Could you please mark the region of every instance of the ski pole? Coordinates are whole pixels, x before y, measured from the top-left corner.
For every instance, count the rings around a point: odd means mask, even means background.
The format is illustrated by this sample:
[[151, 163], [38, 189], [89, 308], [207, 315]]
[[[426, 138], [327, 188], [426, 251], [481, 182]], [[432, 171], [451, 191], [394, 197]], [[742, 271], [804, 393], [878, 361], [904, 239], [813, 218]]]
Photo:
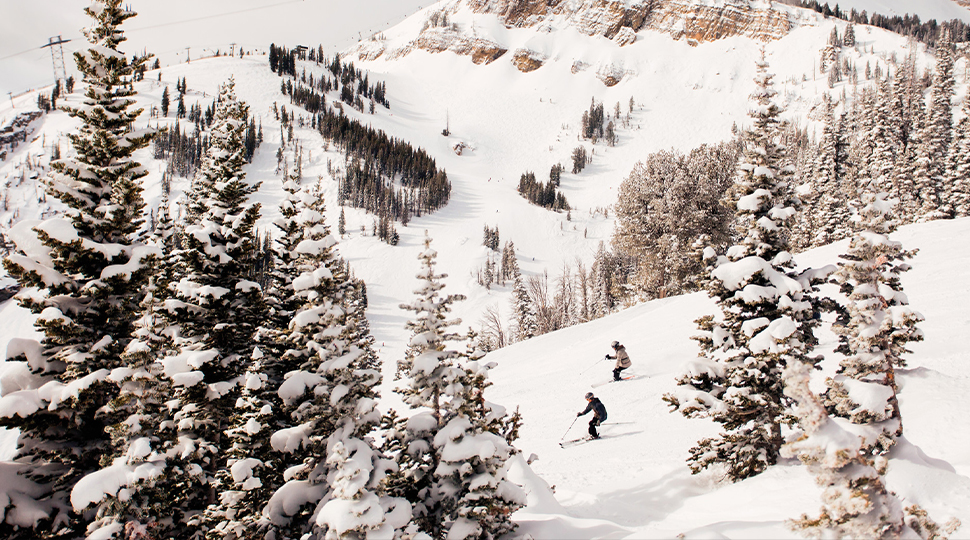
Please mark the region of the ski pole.
[[562, 437], [560, 442], [562, 442], [565, 438], [569, 431], [573, 426], [575, 424], [579, 417], [575, 417], [573, 421], [564, 433]]
[[590, 369], [598, 364], [598, 362], [606, 360], [605, 356], [604, 358], [597, 360], [594, 364], [583, 370], [580, 374], [581, 375], [588, 371]]

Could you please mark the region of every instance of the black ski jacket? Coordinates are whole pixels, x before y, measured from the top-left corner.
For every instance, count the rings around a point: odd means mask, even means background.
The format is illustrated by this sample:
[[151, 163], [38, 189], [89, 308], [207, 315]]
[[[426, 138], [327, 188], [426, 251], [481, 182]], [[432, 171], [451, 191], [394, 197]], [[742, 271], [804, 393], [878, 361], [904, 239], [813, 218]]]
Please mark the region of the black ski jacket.
[[607, 418], [607, 412], [605, 407], [599, 399], [594, 397], [588, 404], [585, 410], [578, 415], [582, 416], [592, 411], [595, 417], [604, 422]]

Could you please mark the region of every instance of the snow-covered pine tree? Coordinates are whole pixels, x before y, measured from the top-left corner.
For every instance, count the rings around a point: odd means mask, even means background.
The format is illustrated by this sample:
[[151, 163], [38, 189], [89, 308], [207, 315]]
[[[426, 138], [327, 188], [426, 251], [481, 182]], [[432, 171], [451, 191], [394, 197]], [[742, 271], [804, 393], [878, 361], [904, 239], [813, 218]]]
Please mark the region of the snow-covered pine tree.
[[886, 458], [880, 457], [871, 460], [860, 446], [862, 440], [855, 432], [845, 429], [839, 420], [830, 418], [818, 397], [809, 386], [811, 367], [808, 363], [793, 361], [786, 366], [784, 372], [785, 393], [797, 403], [793, 410], [798, 420], [801, 430], [792, 435], [781, 451], [784, 457], [796, 457], [805, 464], [823, 489], [821, 514], [815, 518], [805, 515], [789, 521], [790, 528], [812, 538], [899, 538], [905, 527], [901, 501], [885, 487]]
[[298, 538], [309, 532], [309, 538], [349, 538], [377, 529], [393, 531], [409, 523], [410, 505], [384, 496], [382, 480], [394, 464], [375, 450], [367, 435], [382, 418], [375, 410], [380, 371], [364, 313], [364, 290], [350, 277], [346, 264], [333, 252], [336, 242], [325, 222], [325, 202], [319, 190], [299, 191], [294, 177], [285, 186], [288, 196], [281, 209], [282, 217], [275, 222], [282, 235], [276, 246], [277, 268], [275, 275], [283, 313], [290, 313], [287, 329], [273, 329], [270, 339], [287, 349], [263, 369], [269, 380], [265, 400], [272, 403], [272, 412], [263, 419], [273, 431], [270, 442], [276, 455], [263, 458], [261, 480], [273, 489], [264, 511], [262, 501], [245, 503], [235, 515], [250, 514], [257, 530], [283, 538]]
[[777, 461], [782, 441], [781, 426], [789, 421], [781, 374], [787, 363], [805, 360], [815, 343], [813, 319], [819, 304], [813, 296], [813, 278], [825, 272], [808, 271], [796, 274], [792, 256], [787, 250], [787, 230], [794, 212], [788, 182], [791, 171], [783, 166], [786, 149], [778, 144], [779, 107], [773, 102], [772, 76], [763, 55], [758, 65], [750, 113], [754, 126], [744, 134], [744, 150], [735, 184], [736, 228], [741, 240], [720, 257], [709, 247], [705, 258], [712, 267], [707, 291], [720, 307], [721, 315], [699, 318], [701, 355], [688, 365], [688, 372], [677, 380], [682, 389], [663, 398], [687, 417], [708, 417], [723, 425], [725, 432], [716, 438], [703, 439], [691, 452], [688, 464], [694, 473], [716, 464], [724, 464], [729, 479], [738, 480], [758, 474]]
[[896, 392], [895, 369], [906, 365], [903, 355], [907, 353], [907, 343], [924, 339], [916, 324], [924, 318], [910, 307], [900, 282], [900, 274], [910, 268], [905, 262], [916, 253], [903, 250], [900, 243], [889, 239], [888, 235], [895, 229], [896, 223], [891, 214], [891, 203], [885, 200], [885, 195], [866, 192], [863, 201], [865, 205], [860, 214], [861, 232], [854, 235], [834, 277], [848, 298], [846, 309], [849, 317], [845, 325], [835, 329], [840, 335], [840, 344], [837, 350], [845, 355], [836, 377], [827, 381], [829, 387], [824, 396], [826, 407], [836, 415], [866, 428], [862, 452], [867, 456], [886, 453], [903, 431]]
[[[78, 484], [78, 495], [91, 489], [95, 496], [87, 495], [89, 502], [95, 503], [98, 519], [94, 525], [104, 534], [121, 530], [142, 532], [148, 536], [159, 533], [158, 525], [171, 517], [170, 507], [177, 505], [177, 494], [163, 488], [158, 479], [164, 476], [168, 467], [167, 457], [158, 450], [163, 446], [159, 434], [166, 429], [164, 423], [169, 422], [167, 404], [173, 390], [171, 378], [165, 377], [159, 359], [172, 352], [173, 340], [166, 327], [167, 323], [160, 304], [170, 296], [169, 288], [178, 274], [175, 252], [175, 226], [168, 213], [169, 201], [164, 193], [158, 209], [156, 224], [151, 240], [160, 249], [160, 256], [151, 262], [152, 273], [142, 305], [143, 311], [135, 326], [134, 338], [128, 345], [123, 356], [127, 367], [112, 372], [112, 379], [120, 384], [118, 395], [103, 408], [119, 421], [107, 428], [112, 437], [112, 453], [103, 462], [111, 464], [85, 478]], [[106, 479], [122, 475], [130, 477], [128, 484], [118, 491], [104, 494], [93, 489]]]
[[592, 277], [592, 310], [595, 318], [602, 317], [610, 313], [613, 307], [613, 299], [611, 289], [611, 277], [612, 273], [611, 268], [610, 256], [605, 247], [605, 242], [601, 241], [598, 246], [591, 269]]
[[[135, 240], [145, 218], [140, 179], [148, 173], [132, 155], [149, 144], [153, 131], [135, 129], [134, 122], [142, 110], [134, 108], [132, 80], [147, 56], [130, 60], [117, 47], [126, 40], [120, 25], [136, 13], [122, 8], [120, 0], [98, 0], [84, 10], [93, 20], [93, 26], [83, 31], [90, 45], [74, 55], [86, 89], [77, 106], [67, 105], [64, 110], [82, 122], [77, 132], [69, 135], [75, 156], [52, 161], [46, 192], [69, 208], [65, 216], [38, 222], [22, 222], [9, 233], [20, 251], [4, 260], [5, 269], [26, 288], [36, 288], [37, 293], [20, 296], [20, 304], [39, 315], [36, 326], [44, 335], [38, 349], [21, 342], [11, 360], [27, 359], [33, 378], [30, 383], [0, 399], [0, 426], [20, 429], [18, 464], [24, 488], [15, 494], [0, 526], [0, 534], [8, 538], [83, 537], [95, 514], [86, 504], [72, 504], [72, 491], [83, 477], [100, 469], [111, 444], [107, 426], [115, 422], [101, 409], [118, 391], [117, 381], [108, 374], [126, 365], [123, 354], [131, 339], [149, 269], [145, 261], [158, 251]], [[44, 395], [37, 392], [45, 384]]]
[[519, 415], [508, 416], [502, 406], [484, 400], [484, 391], [490, 384], [487, 379], [488, 364], [482, 362], [483, 354], [474, 354], [459, 367], [463, 372], [452, 387], [454, 394], [449, 406], [450, 417], [434, 438], [435, 449], [441, 456], [436, 472], [439, 492], [450, 494], [443, 504], [446, 529], [440, 536], [455, 540], [474, 539], [492, 540], [514, 531], [516, 527], [510, 515], [526, 504], [525, 494], [521, 487], [507, 480], [509, 459], [518, 452], [512, 445], [520, 425]]
[[952, 216], [952, 209], [947, 198], [949, 189], [945, 184], [946, 157], [953, 137], [952, 99], [954, 94], [954, 80], [953, 73], [954, 53], [948, 30], [944, 28], [936, 44], [936, 68], [930, 90], [930, 100], [927, 104], [926, 122], [920, 138], [917, 154], [916, 182], [919, 189], [919, 196], [921, 203], [918, 219], [923, 220], [943, 219]]
[[847, 26], [845, 32], [843, 36], [842, 43], [844, 47], [854, 47], [856, 42], [854, 28], [854, 24], [850, 22]]
[[511, 302], [512, 314], [512, 325], [511, 329], [512, 341], [523, 341], [537, 336], [540, 332], [537, 313], [533, 302], [528, 292], [522, 275], [514, 258], [511, 273], [513, 285]]
[[964, 99], [962, 107], [963, 116], [954, 129], [954, 138], [949, 149], [947, 179], [947, 183], [949, 187], [949, 203], [953, 206], [953, 217], [964, 217], [970, 215], [970, 99]]
[[838, 198], [835, 157], [836, 149], [836, 127], [833, 102], [827, 93], [824, 97], [825, 113], [822, 134], [820, 138], [811, 180], [812, 190], [811, 195], [804, 202], [814, 210], [805, 213], [811, 222], [811, 240], [808, 247], [815, 247], [834, 242], [835, 227], [846, 222], [840, 211], [846, 209], [844, 202]]
[[[901, 135], [899, 127], [899, 101], [887, 76], [880, 84], [876, 106], [871, 109], [870, 114], [874, 116], [870, 137], [873, 147], [867, 169], [868, 175], [876, 184], [878, 190], [888, 193], [893, 190], [893, 172], [898, 154], [902, 147]], [[866, 174], [864, 169], [861, 174]]]
[[[236, 405], [238, 412], [226, 434], [234, 442], [227, 454], [229, 467], [219, 471], [221, 485], [225, 487], [219, 495], [220, 505], [210, 505], [206, 514], [206, 528], [221, 538], [242, 538], [251, 530], [264, 535], [277, 523], [263, 520], [263, 511], [272, 496], [284, 483], [283, 461], [268, 442], [277, 429], [293, 426], [275, 394], [287, 372], [297, 369], [306, 359], [286, 356], [289, 323], [295, 312], [303, 304], [303, 299], [292, 293], [292, 283], [302, 269], [296, 263], [295, 247], [304, 237], [303, 225], [295, 217], [301, 209], [299, 177], [296, 171], [284, 179], [283, 190], [286, 194], [280, 206], [281, 217], [273, 223], [281, 233], [273, 250], [274, 262], [269, 270], [270, 282], [264, 293], [268, 316], [256, 331], [257, 349], [253, 351], [252, 362], [245, 376], [245, 383]], [[308, 529], [305, 519], [296, 526], [293, 534], [277, 531], [283, 538], [297, 537]], [[277, 519], [283, 524], [290, 521]]]
[[[515, 529], [509, 515], [526, 502], [522, 490], [507, 480], [507, 460], [516, 452], [511, 445], [518, 428], [518, 415], [508, 418], [503, 408], [484, 400], [488, 367], [480, 363], [481, 353], [463, 354], [448, 348], [448, 343], [461, 340], [463, 336], [447, 330], [461, 321], [446, 319], [453, 303], [464, 299], [463, 295], [442, 295], [444, 274], [435, 274], [436, 253], [431, 247], [431, 239], [426, 236], [424, 251], [418, 255], [423, 264], [417, 276], [421, 282], [414, 301], [401, 307], [416, 314], [406, 325], [412, 333], [411, 348], [399, 368], [409, 379], [407, 386], [398, 390], [407, 404], [418, 411], [404, 421], [400, 421], [388, 439], [396, 449], [400, 469], [392, 478], [392, 493], [410, 500], [414, 509], [414, 520], [419, 530], [435, 539], [492, 539]], [[458, 359], [463, 356], [469, 359], [461, 364]]]
[[162, 425], [162, 449], [170, 461], [170, 471], [155, 488], [167, 492], [173, 503], [158, 535], [180, 537], [204, 533], [211, 524], [201, 513], [211, 504], [221, 504], [216, 495], [232, 472], [228, 453], [236, 441], [225, 433], [249, 410], [235, 408], [245, 386], [255, 383], [249, 371], [258, 355], [254, 341], [257, 328], [267, 318], [261, 287], [252, 280], [259, 248], [254, 227], [260, 213], [260, 206], [247, 201], [258, 186], [245, 181], [243, 136], [248, 107], [236, 99], [232, 78], [220, 88], [208, 149], [193, 183], [189, 217], [182, 236], [183, 249], [179, 251], [180, 280], [172, 284], [172, 296], [161, 303], [174, 340], [171, 353], [159, 361], [174, 388], [168, 404], [171, 416]]
[[400, 467], [392, 482], [392, 493], [412, 502], [415, 521], [420, 530], [439, 539], [445, 530], [443, 493], [438, 492], [435, 474], [440, 462], [440, 455], [435, 450], [435, 438], [447, 419], [450, 387], [464, 372], [455, 364], [460, 352], [448, 348], [448, 343], [460, 340], [462, 336], [448, 329], [461, 321], [447, 319], [452, 303], [465, 299], [463, 295], [441, 295], [440, 291], [445, 287], [442, 281], [448, 275], [435, 273], [436, 253], [431, 247], [431, 239], [426, 233], [423, 251], [418, 255], [422, 267], [417, 275], [421, 285], [415, 291], [416, 298], [409, 304], [402, 304], [400, 308], [413, 312], [415, 317], [405, 324], [412, 334], [409, 350], [405, 358], [398, 362], [398, 377], [407, 378], [407, 385], [396, 390], [411, 408], [419, 411], [405, 420], [400, 433], [398, 460]]

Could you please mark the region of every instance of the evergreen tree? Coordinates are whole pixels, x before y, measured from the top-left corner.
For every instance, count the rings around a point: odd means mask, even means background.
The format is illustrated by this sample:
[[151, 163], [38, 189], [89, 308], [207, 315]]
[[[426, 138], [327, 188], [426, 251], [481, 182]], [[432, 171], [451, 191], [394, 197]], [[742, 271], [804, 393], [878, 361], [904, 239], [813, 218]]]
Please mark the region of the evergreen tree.
[[970, 99], [965, 99], [962, 106], [963, 116], [954, 131], [954, 139], [949, 149], [947, 182], [950, 195], [949, 200], [953, 208], [953, 217], [964, 217], [970, 215]]
[[524, 341], [540, 334], [538, 319], [535, 306], [530, 297], [517, 263], [513, 256], [509, 264], [509, 271], [513, 286], [511, 303], [513, 321], [511, 331], [513, 341]]
[[708, 417], [722, 424], [726, 433], [700, 441], [688, 461], [693, 473], [722, 462], [730, 479], [737, 480], [758, 474], [776, 462], [782, 442], [781, 426], [789, 421], [780, 373], [789, 362], [804, 361], [815, 343], [813, 317], [818, 307], [812, 296], [811, 270], [802, 275], [796, 273], [792, 257], [787, 250], [787, 230], [794, 212], [787, 182], [791, 171], [783, 167], [786, 149], [778, 144], [780, 108], [773, 102], [772, 76], [762, 55], [755, 78], [756, 86], [749, 115], [755, 125], [744, 136], [744, 149], [735, 189], [737, 231], [741, 240], [720, 257], [710, 248], [704, 252], [711, 269], [707, 289], [720, 307], [720, 317], [708, 316], [699, 319], [701, 353], [678, 382], [686, 391], [666, 395], [663, 399], [687, 417]]
[[30, 383], [0, 399], [34, 404], [29, 407], [17, 407], [17, 415], [0, 418], [0, 426], [20, 429], [17, 485], [0, 488], [17, 490], [0, 526], [0, 535], [9, 538], [83, 537], [96, 527], [97, 511], [89, 492], [75, 489], [90, 476], [97, 475], [112, 452], [111, 426], [119, 419], [103, 407], [118, 394], [118, 368], [126, 369], [129, 361], [124, 353], [131, 342], [150, 268], [148, 263], [157, 250], [135, 239], [145, 222], [140, 179], [148, 173], [132, 156], [150, 143], [153, 132], [133, 129], [141, 109], [131, 109], [135, 92], [130, 84], [147, 56], [129, 60], [117, 48], [126, 39], [120, 25], [136, 14], [121, 7], [121, 0], [100, 0], [84, 10], [95, 24], [83, 31], [91, 46], [74, 54], [85, 88], [80, 106], [64, 109], [81, 122], [78, 132], [69, 135], [76, 157], [52, 162], [46, 192], [67, 206], [66, 216], [14, 228], [10, 235], [21, 251], [4, 260], [5, 269], [24, 286], [37, 288], [38, 292], [20, 300], [21, 305], [39, 315], [35, 326], [43, 335], [39, 348], [20, 343], [32, 374]]
[[448, 348], [448, 343], [460, 340], [459, 334], [449, 331], [450, 327], [461, 323], [457, 320], [447, 320], [452, 303], [465, 299], [463, 295], [440, 295], [444, 285], [441, 281], [448, 275], [435, 273], [435, 261], [437, 254], [431, 247], [431, 239], [425, 236], [425, 249], [419, 254], [421, 269], [417, 275], [421, 285], [415, 291], [416, 299], [410, 304], [402, 304], [401, 308], [413, 312], [415, 317], [406, 324], [412, 335], [408, 354], [398, 364], [398, 376], [408, 378], [407, 386], [398, 390], [407, 405], [420, 411], [407, 419], [400, 444], [402, 450], [398, 455], [400, 470], [394, 483], [394, 494], [405, 498], [412, 502], [415, 520], [420, 530], [438, 539], [446, 529], [444, 518], [445, 494], [439, 492], [435, 474], [440, 462], [440, 455], [435, 449], [435, 439], [448, 418], [449, 387], [463, 374], [454, 361], [460, 356], [456, 350]]
[[437, 537], [452, 539], [496, 539], [515, 530], [516, 524], [512, 522], [510, 515], [527, 504], [524, 490], [507, 479], [509, 460], [518, 451], [511, 446], [520, 426], [520, 419], [517, 413], [510, 418], [503, 407], [484, 400], [484, 390], [491, 384], [487, 380], [488, 366], [479, 358], [460, 365], [460, 375], [452, 386], [456, 389], [449, 405], [450, 417], [434, 438], [435, 450], [441, 457], [435, 473], [438, 492], [448, 495], [444, 502], [444, 530]]
[[835, 278], [848, 298], [848, 321], [836, 331], [840, 334], [840, 345], [837, 351], [845, 355], [837, 375], [829, 381], [825, 404], [833, 413], [867, 429], [862, 451], [867, 456], [888, 451], [902, 431], [894, 369], [906, 366], [903, 356], [907, 352], [906, 343], [923, 339], [922, 332], [915, 326], [923, 317], [911, 309], [901, 287], [900, 274], [910, 268], [904, 261], [914, 256], [914, 252], [903, 250], [900, 243], [887, 238], [897, 225], [890, 215], [890, 205], [883, 194], [866, 193], [861, 214], [863, 231], [853, 237]]
[[169, 112], [170, 104], [170, 93], [167, 85], [163, 91], [161, 99], [161, 112], [163, 117], [167, 117]]
[[506, 479], [507, 461], [516, 451], [510, 446], [518, 430], [518, 416], [508, 418], [503, 409], [484, 400], [483, 391], [487, 386], [486, 367], [477, 361], [478, 353], [462, 365], [458, 360], [463, 354], [448, 348], [448, 343], [458, 341], [462, 336], [447, 330], [461, 321], [446, 319], [452, 304], [465, 298], [461, 295], [440, 296], [446, 274], [435, 274], [436, 252], [430, 248], [431, 238], [425, 237], [425, 250], [419, 256], [423, 267], [417, 276], [421, 281], [414, 302], [400, 306], [416, 314], [406, 325], [413, 335], [407, 357], [398, 364], [399, 373], [406, 373], [410, 380], [400, 392], [409, 406], [418, 410], [390, 440], [397, 449], [400, 469], [392, 482], [392, 492], [411, 501], [418, 529], [436, 540], [474, 538], [491, 539], [515, 530], [509, 515], [525, 503], [523, 492]]
[[611, 290], [611, 278], [613, 274], [609, 254], [605, 247], [605, 243], [601, 241], [596, 252], [592, 269], [593, 280], [592, 306], [593, 314], [595, 318], [603, 317], [611, 312], [614, 300]]
[[845, 147], [844, 140], [843, 123], [836, 120], [831, 100], [827, 98], [825, 121], [813, 181], [815, 199], [810, 217], [815, 222], [810, 248], [828, 244], [846, 237], [850, 234], [849, 223], [849, 208], [846, 203], [848, 194], [844, 152], [839, 152]]
[[891, 192], [893, 184], [893, 172], [898, 154], [902, 146], [901, 134], [899, 128], [899, 116], [901, 112], [894, 108], [901, 103], [895, 96], [894, 89], [888, 77], [881, 81], [877, 104], [870, 112], [874, 115], [871, 138], [873, 142], [872, 154], [868, 171], [869, 177], [875, 182], [880, 191]]
[[170, 422], [163, 424], [160, 452], [170, 457], [169, 472], [160, 480], [144, 487], [165, 491], [172, 500], [168, 518], [160, 522], [159, 536], [186, 538], [205, 533], [217, 525], [202, 512], [210, 505], [227, 505], [227, 501], [216, 497], [233, 475], [235, 438], [226, 430], [235, 429], [248, 409], [235, 406], [246, 402], [243, 389], [253, 390], [252, 364], [261, 357], [252, 339], [267, 314], [260, 286], [254, 281], [259, 245], [254, 226], [259, 217], [260, 205], [248, 203], [248, 197], [259, 187], [245, 182], [243, 134], [248, 107], [236, 99], [232, 78], [221, 87], [210, 138], [211, 142], [195, 179], [190, 200], [190, 218], [184, 230], [178, 263], [183, 276], [172, 286], [173, 296], [162, 304], [174, 339], [171, 353], [160, 362], [174, 389], [168, 400]]
[[646, 161], [637, 163], [630, 175], [621, 185], [616, 209], [617, 223], [612, 240], [615, 250], [634, 259], [638, 270], [632, 281], [645, 298], [659, 298], [691, 291], [694, 276], [703, 270], [701, 263], [689, 256], [689, 248], [699, 235], [705, 235], [721, 249], [729, 239], [730, 212], [721, 202], [732, 180], [733, 169], [737, 161], [737, 146], [729, 143], [715, 146], [705, 146], [692, 150], [688, 157], [677, 152], [661, 151], [650, 155]]
[[784, 370], [785, 393], [798, 403], [794, 410], [801, 428], [781, 450], [785, 457], [797, 457], [806, 465], [824, 490], [822, 495], [823, 505], [819, 517], [802, 516], [788, 522], [791, 528], [808, 536], [818, 538], [901, 538], [905, 526], [901, 501], [885, 487], [886, 458], [869, 459], [860, 447], [862, 438], [828, 416], [824, 407], [809, 386], [810, 365], [794, 360]]
[[853, 23], [848, 24], [843, 37], [842, 44], [846, 47], [854, 47], [856, 43], [854, 27]]
[[952, 117], [952, 104], [954, 81], [953, 72], [954, 54], [948, 30], [944, 30], [937, 43], [936, 52], [936, 68], [931, 89], [926, 120], [917, 155], [917, 173], [916, 177], [921, 201], [920, 219], [938, 219], [948, 217], [952, 214], [952, 209], [947, 198], [948, 190], [944, 182], [947, 155], [952, 139], [953, 122]]

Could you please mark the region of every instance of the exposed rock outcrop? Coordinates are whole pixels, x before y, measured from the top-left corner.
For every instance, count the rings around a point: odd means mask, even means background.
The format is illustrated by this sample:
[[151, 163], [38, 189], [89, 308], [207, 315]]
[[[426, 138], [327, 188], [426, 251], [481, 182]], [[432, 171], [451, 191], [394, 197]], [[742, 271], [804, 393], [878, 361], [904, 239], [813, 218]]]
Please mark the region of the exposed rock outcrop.
[[[774, 4], [768, 0], [456, 0], [429, 14], [421, 31], [413, 40], [390, 50], [381, 39], [361, 42], [354, 51], [361, 60], [372, 60], [382, 56], [391, 60], [402, 57], [416, 50], [423, 50], [435, 53], [448, 51], [469, 57], [477, 64], [488, 64], [505, 55], [509, 46], [501, 43], [504, 38], [489, 39], [487, 34], [483, 37], [474, 24], [467, 25], [468, 10], [476, 14], [494, 15], [508, 28], [533, 28], [542, 33], [571, 28], [589, 36], [603, 36], [621, 47], [637, 42], [637, 32], [647, 29], [663, 32], [694, 45], [733, 36], [743, 36], [763, 41], [779, 39], [790, 31], [794, 23], [789, 17], [792, 8]], [[536, 70], [548, 60], [547, 56], [527, 48], [519, 48], [511, 56], [510, 62], [519, 70], [526, 73]], [[616, 85], [627, 72], [612, 66], [599, 66], [596, 75], [608, 86]], [[586, 70], [589, 66], [576, 59], [571, 68], [573, 73]], [[451, 21], [459, 20], [463, 10], [466, 24], [458, 24]]]
[[613, 40], [616, 43], [620, 46], [630, 45], [636, 41], [636, 33], [629, 27], [622, 27]]
[[657, 9], [653, 10], [647, 28], [671, 34], [676, 39], [684, 38], [696, 42], [707, 42], [738, 35], [764, 41], [779, 39], [787, 34], [792, 28], [787, 11], [773, 9], [770, 3], [741, 0], [724, 0], [708, 3], [702, 3], [690, 0], [665, 0]]
[[542, 66], [546, 59], [544, 55], [528, 49], [517, 49], [513, 55], [512, 62], [515, 67], [524, 73], [527, 73], [535, 70]]
[[497, 15], [507, 27], [522, 28], [535, 26], [547, 19], [555, 16], [565, 18], [568, 25], [587, 35], [593, 36], [600, 35], [612, 40], [625, 27], [630, 28], [634, 33], [643, 27], [651, 11], [663, 0], [645, 0], [638, 2], [627, 3], [620, 0], [467, 0], [467, 4], [475, 13], [487, 13]]

